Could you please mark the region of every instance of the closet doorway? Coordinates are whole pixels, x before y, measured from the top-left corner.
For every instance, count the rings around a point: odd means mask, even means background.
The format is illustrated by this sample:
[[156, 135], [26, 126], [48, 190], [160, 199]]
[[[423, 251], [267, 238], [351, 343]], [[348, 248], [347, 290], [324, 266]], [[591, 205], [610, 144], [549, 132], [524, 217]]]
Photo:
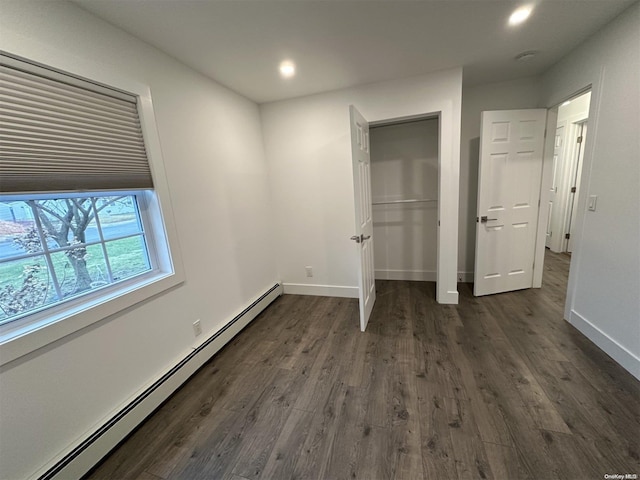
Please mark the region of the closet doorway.
[[400, 122], [370, 125], [371, 177], [375, 278], [387, 280], [437, 281], [437, 259], [439, 134], [439, 118], [435, 116], [409, 120]]

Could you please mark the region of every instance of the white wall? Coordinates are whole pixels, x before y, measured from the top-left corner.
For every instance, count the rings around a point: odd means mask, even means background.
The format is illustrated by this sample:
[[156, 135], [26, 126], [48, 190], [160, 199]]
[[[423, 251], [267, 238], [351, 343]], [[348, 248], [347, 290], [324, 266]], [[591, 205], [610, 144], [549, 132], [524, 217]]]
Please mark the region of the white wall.
[[439, 121], [435, 118], [419, 121], [370, 128], [372, 198], [373, 202], [374, 254], [376, 279], [412, 280], [435, 281], [437, 261], [437, 202], [375, 205], [375, 202], [415, 199], [438, 199], [438, 151]]
[[[638, 137], [640, 124], [640, 4], [636, 3], [619, 17], [572, 52], [544, 75], [544, 105], [556, 105], [590, 84], [593, 86], [583, 172], [576, 227], [576, 245], [571, 264], [566, 311], [566, 318], [606, 352], [640, 379], [640, 214], [640, 144]], [[586, 200], [589, 195], [598, 195], [597, 212], [586, 211]]]
[[151, 87], [157, 123], [187, 281], [175, 289], [3, 366], [0, 371], [0, 479], [27, 478], [66, 452], [69, 446], [93, 429], [186, 354], [195, 343], [191, 322], [200, 317], [205, 338], [277, 281], [270, 221], [271, 212], [258, 106], [203, 77], [156, 50], [69, 3], [50, 2], [34, 3], [21, 1], [0, 3], [0, 49], [55, 66], [58, 58], [84, 65], [91, 61]]
[[463, 88], [462, 113], [460, 179], [460, 204], [458, 266], [461, 275], [464, 281], [473, 282], [473, 277], [475, 254], [475, 237], [476, 227], [480, 124], [481, 111], [535, 108], [540, 107], [540, 81], [538, 77], [510, 81]]
[[[445, 168], [440, 168], [442, 191], [439, 207], [448, 213], [441, 216], [441, 230], [447, 238], [439, 244], [447, 263], [437, 270], [448, 277], [437, 285], [446, 301], [457, 302], [455, 276], [456, 268], [459, 138], [460, 133], [461, 69], [454, 69], [428, 75], [368, 85], [261, 105], [266, 154], [269, 165], [275, 213], [277, 259], [280, 277], [285, 284], [285, 291], [354, 296], [357, 288], [357, 245], [348, 238], [355, 233], [355, 223], [348, 106], [353, 103], [369, 122], [444, 111], [441, 123], [443, 142], [440, 148]], [[306, 277], [304, 268], [308, 265], [314, 268], [314, 278]]]

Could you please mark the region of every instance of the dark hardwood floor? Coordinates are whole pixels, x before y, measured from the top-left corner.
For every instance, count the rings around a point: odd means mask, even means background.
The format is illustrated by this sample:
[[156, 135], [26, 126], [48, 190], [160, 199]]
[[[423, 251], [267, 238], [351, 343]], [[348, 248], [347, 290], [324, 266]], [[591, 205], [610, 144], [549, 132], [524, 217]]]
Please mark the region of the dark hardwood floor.
[[377, 302], [366, 334], [358, 330], [357, 300], [283, 295], [219, 353], [87, 477], [91, 479], [372, 479], [603, 479], [605, 474], [640, 474], [640, 383], [562, 319], [569, 257], [547, 252], [543, 288], [477, 298], [473, 297], [470, 284], [460, 285], [460, 305], [437, 305], [434, 283], [377, 280]]

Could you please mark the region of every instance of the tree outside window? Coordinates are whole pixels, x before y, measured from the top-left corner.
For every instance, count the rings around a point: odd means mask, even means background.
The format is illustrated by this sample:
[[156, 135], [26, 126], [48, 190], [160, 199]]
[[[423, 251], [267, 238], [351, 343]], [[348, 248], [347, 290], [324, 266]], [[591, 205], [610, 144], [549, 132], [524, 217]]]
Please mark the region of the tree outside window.
[[18, 201], [0, 201], [0, 322], [6, 322], [40, 309], [149, 271], [151, 267], [136, 195], [112, 195], [75, 196], [53, 199], [24, 198]]

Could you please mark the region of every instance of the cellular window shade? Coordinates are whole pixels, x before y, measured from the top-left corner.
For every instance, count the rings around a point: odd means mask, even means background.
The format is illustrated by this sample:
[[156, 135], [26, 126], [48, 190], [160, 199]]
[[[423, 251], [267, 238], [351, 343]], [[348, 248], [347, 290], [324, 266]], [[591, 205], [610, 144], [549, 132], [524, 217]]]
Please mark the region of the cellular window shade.
[[118, 91], [110, 92], [107, 88], [32, 65], [20, 69], [20, 62], [2, 55], [0, 59], [0, 193], [13, 193], [130, 189], [146, 189], [154, 187], [138, 115], [136, 98]]

